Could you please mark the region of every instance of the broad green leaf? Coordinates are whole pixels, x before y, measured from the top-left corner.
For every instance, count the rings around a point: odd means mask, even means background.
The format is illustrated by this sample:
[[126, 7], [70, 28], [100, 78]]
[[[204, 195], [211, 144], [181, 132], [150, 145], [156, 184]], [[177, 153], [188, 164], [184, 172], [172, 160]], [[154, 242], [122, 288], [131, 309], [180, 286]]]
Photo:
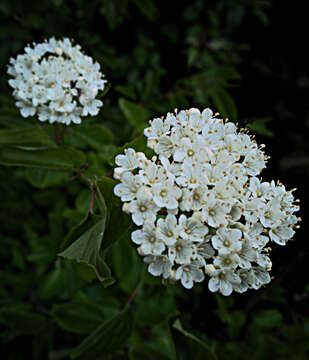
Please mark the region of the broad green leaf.
[[139, 129], [143, 129], [147, 124], [146, 120], [147, 122], [148, 113], [144, 107], [138, 104], [136, 104], [123, 98], [119, 98], [118, 104], [122, 112], [127, 120], [134, 128]]
[[157, 15], [157, 9], [153, 0], [135, 0], [136, 5], [137, 5], [140, 10], [148, 20], [153, 21], [156, 19]]
[[91, 215], [88, 211], [87, 213], [79, 223], [73, 227], [65, 237], [61, 245], [61, 250], [63, 250], [68, 246], [70, 245], [76, 240], [80, 237], [90, 228], [101, 219], [101, 216], [95, 215]]
[[52, 309], [52, 315], [56, 321], [59, 327], [70, 332], [82, 334], [88, 334], [101, 324], [104, 319], [104, 317], [100, 308], [100, 307], [94, 304], [81, 302], [73, 302], [65, 304], [55, 304]]
[[253, 321], [253, 325], [264, 328], [271, 328], [279, 326], [282, 324], [282, 320], [283, 318], [281, 313], [277, 310], [273, 309], [268, 309], [270, 310], [262, 310], [256, 314]]
[[18, 333], [29, 334], [33, 334], [43, 330], [47, 326], [46, 318], [42, 315], [25, 310], [20, 309], [16, 308], [2, 308], [0, 311], [0, 322], [8, 326], [14, 331]]
[[133, 89], [127, 86], [120, 85], [116, 85], [114, 89], [121, 94], [133, 100], [137, 99], [136, 98], [136, 95]]
[[2, 113], [0, 116], [0, 123], [1, 127], [9, 128], [10, 129], [19, 130], [23, 128], [27, 128], [35, 125], [28, 119], [24, 118], [21, 117], [19, 113], [14, 113], [16, 112], [4, 114], [2, 108]]
[[112, 207], [110, 215], [109, 220], [103, 240], [102, 245], [102, 249], [104, 250], [108, 248], [113, 244], [121, 239], [122, 236], [128, 236], [133, 226], [133, 223], [129, 215], [123, 212], [121, 207]]
[[230, 312], [230, 320], [228, 326], [228, 331], [231, 338], [236, 338], [239, 334], [241, 329], [245, 323], [246, 321], [246, 314], [243, 312], [236, 310]]
[[56, 145], [54, 141], [48, 137], [47, 133], [43, 131], [43, 129], [38, 126], [32, 126], [25, 128], [21, 129], [5, 130], [0, 130], [0, 146], [21, 145], [47, 145], [55, 147]]
[[45, 331], [41, 331], [33, 336], [32, 345], [32, 359], [30, 360], [41, 360], [45, 358], [46, 358], [46, 354], [50, 351], [51, 351], [53, 343], [53, 330], [51, 326], [47, 328], [43, 330]]
[[133, 324], [133, 316], [130, 309], [127, 308], [114, 317], [107, 320], [100, 325], [86, 338], [82, 342], [76, 349], [72, 351], [71, 356], [72, 359], [85, 360], [95, 359], [103, 354], [106, 356], [114, 351], [122, 349], [121, 348], [128, 339], [131, 333]]
[[110, 285], [114, 281], [111, 276], [110, 270], [106, 264], [101, 257], [100, 253], [100, 249], [105, 229], [106, 221], [106, 214], [72, 244], [65, 250], [58, 255], [64, 258], [86, 264], [94, 271], [100, 281], [104, 282], [105, 285]]
[[79, 147], [84, 144], [96, 150], [101, 151], [103, 146], [109, 144], [113, 143], [113, 135], [110, 130], [106, 127], [102, 125], [98, 124], [85, 124], [87, 125], [82, 125], [68, 130], [65, 136], [65, 141], [68, 141], [71, 146]]
[[128, 1], [118, 0], [118, 2], [110, 1], [101, 1], [102, 5], [100, 11], [102, 15], [104, 15], [106, 21], [109, 27], [109, 28], [114, 29], [123, 21], [124, 17], [128, 12]]
[[40, 149], [36, 148], [10, 148], [0, 149], [0, 164], [10, 166], [18, 166], [33, 167], [50, 170], [69, 171], [73, 171], [85, 164], [86, 160], [84, 153], [74, 149], [64, 147], [60, 148], [48, 149], [44, 148]]
[[146, 266], [143, 262], [141, 258], [138, 254], [135, 245], [131, 241], [131, 237], [128, 231], [127, 233], [120, 237], [120, 241], [114, 243], [111, 249], [111, 257], [112, 265], [115, 274], [118, 279], [118, 284], [119, 288], [128, 294], [131, 294], [142, 279], [143, 275], [146, 270]]
[[195, 47], [190, 47], [188, 50], [187, 58], [187, 62], [188, 66], [191, 66], [196, 60], [199, 54], [199, 50]]
[[[100, 191], [100, 195], [104, 197], [104, 201], [106, 206], [107, 206], [107, 211], [111, 211], [112, 207], [116, 206], [120, 207], [122, 205], [118, 197], [115, 196], [113, 191], [114, 187], [119, 183], [117, 181], [111, 178], [104, 176], [97, 181], [96, 185], [99, 191]], [[100, 196], [96, 199], [100, 200]]]
[[66, 349], [58, 350], [53, 350], [49, 353], [48, 360], [67, 360], [69, 358], [71, 351], [72, 353], [73, 348], [64, 348]]
[[38, 290], [38, 294], [41, 299], [48, 299], [52, 297], [57, 296], [66, 284], [66, 275], [65, 270], [59, 267], [58, 267], [47, 273], [40, 283]]
[[131, 337], [130, 341], [131, 349], [129, 353], [129, 358], [133, 360], [177, 360], [176, 354], [175, 347], [171, 334], [169, 325], [167, 321], [166, 321], [158, 325], [151, 326], [151, 331], [147, 337], [143, 336], [144, 335], [142, 331], [137, 332]]
[[235, 103], [231, 96], [227, 93], [227, 91], [222, 88], [217, 88], [219, 89], [213, 89], [210, 93], [210, 95], [214, 104], [215, 108], [219, 111], [221, 116], [224, 118], [228, 118], [232, 120], [236, 120], [237, 118], [237, 111]]
[[253, 123], [248, 125], [249, 128], [253, 131], [259, 134], [264, 136], [273, 137], [273, 131], [267, 128], [267, 124], [273, 119], [269, 117], [265, 117], [265, 118], [256, 119]]
[[[156, 290], [156, 292], [147, 297], [139, 298], [136, 301], [138, 305], [136, 312], [136, 323], [140, 326], [152, 326], [164, 323], [168, 321], [179, 313], [176, 306], [174, 297], [174, 293], [168, 288], [160, 286], [160, 288]], [[136, 253], [136, 248], [132, 246], [134, 243], [130, 243], [131, 247]], [[145, 268], [145, 263], [141, 265]]]
[[205, 354], [204, 354], [206, 358], [210, 359], [217, 360], [217, 357], [213, 347], [212, 347], [204, 342], [194, 335], [183, 329], [183, 328], [179, 319], [178, 319], [174, 322], [173, 327], [181, 333], [187, 338], [193, 342], [197, 346], [204, 351]]
[[66, 172], [54, 171], [44, 169], [36, 168], [26, 168], [25, 170], [25, 174], [27, 179], [33, 186], [38, 188], [41, 189], [45, 189], [49, 187], [53, 187], [61, 185], [63, 185], [68, 182], [70, 178], [70, 174]]
[[[117, 241], [128, 232], [132, 224], [130, 217], [122, 211], [122, 204], [119, 199], [119, 198], [115, 196], [113, 190], [115, 186], [118, 182], [112, 179], [106, 177], [102, 177], [97, 183], [98, 191], [104, 198], [107, 208], [108, 218], [105, 232], [102, 244], [102, 249], [104, 250], [108, 248]], [[97, 197], [98, 201], [101, 198]], [[121, 224], [121, 226], [118, 225]]]

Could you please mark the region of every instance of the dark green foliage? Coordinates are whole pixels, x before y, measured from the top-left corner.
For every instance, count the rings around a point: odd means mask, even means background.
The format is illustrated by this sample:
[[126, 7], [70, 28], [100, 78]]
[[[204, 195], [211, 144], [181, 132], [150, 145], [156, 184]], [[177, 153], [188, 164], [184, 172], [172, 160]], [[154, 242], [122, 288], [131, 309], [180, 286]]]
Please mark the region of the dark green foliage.
[[[165, 283], [147, 273], [147, 269], [130, 238], [134, 225], [113, 192], [116, 181], [111, 178], [115, 155], [130, 147], [152, 156], [152, 151], [147, 148], [143, 130], [150, 119], [184, 107], [208, 107], [237, 122], [242, 110], [234, 91], [247, 75], [243, 70], [248, 51], [254, 44], [249, 41], [238, 41], [239, 34], [246, 31], [247, 19], [255, 22], [256, 32], [269, 23], [268, 11], [271, 1], [255, 0], [181, 1], [173, 3], [150, 0], [31, 0], [1, 0], [0, 5], [0, 90], [0, 190], [1, 196], [0, 297], [0, 347], [3, 359], [13, 360], [24, 359], [170, 360], [205, 359], [290, 359], [305, 360], [308, 352], [309, 321], [308, 312], [302, 315], [303, 304], [308, 298], [308, 289], [301, 288], [297, 294], [289, 294], [282, 282], [266, 289], [226, 298], [209, 293], [206, 281], [189, 292], [175, 284]], [[71, 125], [65, 129], [59, 126], [61, 141], [57, 145], [52, 125], [39, 122], [35, 117], [23, 119], [15, 106], [7, 80], [6, 67], [10, 57], [16, 57], [28, 42], [39, 42], [52, 36], [73, 38], [91, 56], [100, 63], [109, 83], [101, 96], [105, 104], [97, 117], [83, 119], [82, 125]], [[272, 117], [251, 111], [250, 116], [257, 116], [247, 126], [264, 139], [273, 136]]]

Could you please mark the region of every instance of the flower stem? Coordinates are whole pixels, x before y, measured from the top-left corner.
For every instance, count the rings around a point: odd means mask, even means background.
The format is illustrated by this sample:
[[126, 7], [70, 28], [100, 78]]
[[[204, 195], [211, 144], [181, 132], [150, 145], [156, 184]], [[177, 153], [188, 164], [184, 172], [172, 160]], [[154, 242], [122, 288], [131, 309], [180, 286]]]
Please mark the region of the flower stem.
[[125, 309], [129, 307], [129, 306], [132, 302], [136, 296], [138, 292], [142, 286], [142, 281], [138, 283], [138, 284], [131, 295], [127, 302], [125, 306]]
[[112, 170], [108, 172], [105, 176], [106, 177], [112, 178], [113, 173], [114, 169], [112, 169]]
[[62, 139], [62, 137], [59, 131], [58, 127], [58, 123], [56, 122], [54, 123], [53, 124], [55, 135], [55, 141], [57, 145], [61, 145]]
[[91, 198], [90, 202], [89, 211], [92, 215], [93, 213], [94, 202], [95, 198], [96, 191], [93, 187], [91, 194]]

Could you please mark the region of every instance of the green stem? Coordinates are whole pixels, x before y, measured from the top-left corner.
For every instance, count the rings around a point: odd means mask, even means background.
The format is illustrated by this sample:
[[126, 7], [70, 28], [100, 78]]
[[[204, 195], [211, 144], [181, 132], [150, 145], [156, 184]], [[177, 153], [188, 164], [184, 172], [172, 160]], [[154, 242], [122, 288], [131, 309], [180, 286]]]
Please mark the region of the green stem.
[[58, 123], [56, 122], [54, 123], [53, 124], [55, 135], [55, 141], [57, 145], [61, 145], [62, 139], [62, 137], [59, 131], [58, 127]]
[[130, 305], [136, 296], [138, 292], [142, 286], [142, 281], [140, 281], [134, 290], [127, 302], [124, 309], [127, 309]]

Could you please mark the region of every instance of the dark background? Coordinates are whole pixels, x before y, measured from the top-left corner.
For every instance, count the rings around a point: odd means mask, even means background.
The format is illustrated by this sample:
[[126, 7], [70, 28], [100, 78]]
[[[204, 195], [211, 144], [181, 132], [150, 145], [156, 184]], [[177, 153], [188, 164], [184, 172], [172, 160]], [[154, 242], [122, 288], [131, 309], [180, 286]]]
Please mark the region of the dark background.
[[[2, 128], [15, 128], [22, 120], [15, 108], [7, 82], [6, 67], [10, 57], [15, 57], [31, 41], [39, 42], [52, 36], [73, 38], [84, 50], [101, 64], [111, 87], [104, 99], [104, 106], [99, 116], [91, 123], [102, 123], [113, 133], [113, 142], [103, 148], [103, 154], [108, 154], [139, 134], [142, 129], [128, 124], [118, 105], [118, 97], [123, 97], [143, 107], [147, 117], [159, 116], [175, 108], [210, 107], [244, 126], [252, 126], [258, 142], [266, 144], [266, 153], [272, 157], [262, 175], [266, 181], [280, 179], [288, 189], [297, 187], [296, 196], [300, 200], [302, 223], [294, 239], [284, 247], [275, 246], [272, 253], [274, 281], [264, 289], [225, 297], [209, 293], [206, 281], [189, 292], [177, 286], [165, 287], [149, 277], [132, 306], [136, 317], [133, 333], [119, 348], [108, 353], [102, 352], [100, 359], [205, 359], [210, 356], [200, 344], [185, 337], [170, 326], [178, 315], [184, 328], [215, 348], [217, 359], [307, 359], [309, 323], [306, 219], [307, 185], [309, 181], [308, 128], [309, 124], [308, 99], [309, 80], [307, 47], [308, 19], [302, 2], [243, 0], [202, 1], [198, 0], [173, 2], [124, 0], [92, 1], [14, 1], [0, 0], [0, 62], [1, 70], [0, 124]], [[95, 280], [89, 283], [82, 280], [73, 265], [59, 262], [56, 255], [62, 238], [82, 216], [88, 205], [90, 193], [80, 184], [60, 177], [43, 186], [34, 181], [34, 175], [21, 169], [0, 167], [2, 197], [0, 215], [2, 231], [0, 286], [0, 322], [3, 359], [67, 359], [72, 350], [101, 322], [123, 307], [138, 282], [145, 267], [132, 251], [131, 262], [124, 260], [133, 248], [129, 243], [120, 247], [118, 242], [112, 250], [109, 263], [117, 281], [112, 287], [105, 289]], [[84, 144], [78, 144], [89, 152], [91, 170], [101, 176], [111, 171], [110, 164], [101, 157], [98, 149], [91, 149]], [[5, 314], [6, 309], [13, 306], [17, 309], [13, 319]], [[133, 271], [130, 278], [125, 278], [127, 269], [119, 264], [123, 261]], [[40, 334], [30, 325], [44, 320]], [[38, 314], [45, 319], [30, 318]], [[68, 290], [68, 282], [74, 284]]]

